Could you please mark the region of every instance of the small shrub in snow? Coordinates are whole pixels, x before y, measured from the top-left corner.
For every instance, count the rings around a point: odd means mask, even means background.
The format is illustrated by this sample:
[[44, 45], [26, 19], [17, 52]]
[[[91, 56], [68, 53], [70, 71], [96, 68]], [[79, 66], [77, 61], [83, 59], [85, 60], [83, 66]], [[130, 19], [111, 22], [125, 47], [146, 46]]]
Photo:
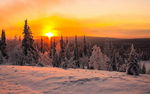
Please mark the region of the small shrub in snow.
[[79, 59], [80, 64], [80, 68], [84, 68], [83, 69], [88, 67], [88, 63], [89, 59], [88, 56], [86, 56], [82, 55], [84, 56]]
[[144, 62], [141, 70], [141, 73], [144, 74], [146, 73], [146, 69], [145, 64]]

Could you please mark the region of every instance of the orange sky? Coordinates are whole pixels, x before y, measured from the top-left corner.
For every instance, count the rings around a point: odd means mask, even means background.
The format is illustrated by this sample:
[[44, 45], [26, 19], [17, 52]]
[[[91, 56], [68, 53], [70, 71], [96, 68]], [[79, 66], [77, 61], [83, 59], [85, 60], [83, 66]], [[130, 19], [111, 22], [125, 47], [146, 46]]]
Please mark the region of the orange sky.
[[22, 34], [23, 30], [24, 20], [27, 18], [29, 21], [29, 26], [30, 26], [34, 36], [38, 36], [45, 35], [45, 33], [51, 32], [55, 35], [62, 35], [67, 36], [82, 35], [93, 36], [104, 37], [127, 38], [150, 38], [150, 0], [0, 0], [0, 12], [1, 10], [0, 17], [0, 26], [1, 30], [2, 28], [6, 30], [6, 33], [9, 38], [13, 38], [16, 34], [18, 36]]

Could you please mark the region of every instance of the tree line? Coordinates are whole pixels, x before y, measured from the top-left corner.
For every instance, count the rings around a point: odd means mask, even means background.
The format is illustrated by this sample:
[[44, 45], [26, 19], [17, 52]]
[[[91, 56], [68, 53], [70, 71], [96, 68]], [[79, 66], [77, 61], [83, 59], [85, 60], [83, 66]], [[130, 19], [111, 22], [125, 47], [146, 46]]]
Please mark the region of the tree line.
[[[50, 46], [48, 51], [45, 51], [44, 46], [44, 41], [42, 37], [41, 38], [40, 43], [40, 47], [36, 46], [35, 47], [34, 40], [32, 34], [32, 32], [28, 24], [27, 20], [25, 20], [24, 28], [23, 33], [23, 37], [22, 41], [19, 37], [18, 45], [13, 42], [12, 44], [17, 46], [13, 47], [15, 48], [9, 48], [12, 49], [11, 53], [7, 51], [7, 47], [6, 40], [5, 32], [3, 29], [2, 31], [0, 43], [0, 63], [3, 64], [10, 63], [8, 64], [23, 65], [28, 65], [32, 66], [36, 65], [39, 66], [43, 66], [50, 65], [54, 67], [58, 67], [66, 69], [69, 68], [95, 69], [102, 70], [114, 71], [127, 72], [127, 74], [138, 75], [141, 73], [146, 73], [146, 71], [145, 64], [140, 65], [139, 60], [139, 54], [137, 53], [135, 48], [133, 44], [131, 46], [129, 50], [130, 51], [127, 51], [122, 48], [122, 50], [120, 51], [114, 47], [111, 43], [112, 42], [107, 42], [105, 46], [103, 48], [97, 45], [96, 44], [92, 45], [86, 40], [86, 36], [83, 37], [83, 41], [80, 43], [78, 42], [78, 38], [79, 37], [75, 36], [74, 41], [70, 42], [67, 36], [65, 40], [63, 36], [60, 37], [60, 42], [56, 41], [56, 37], [51, 37], [50, 42]], [[58, 52], [57, 44], [59, 44], [59, 50]], [[14, 39], [14, 41], [18, 41], [16, 40]]]

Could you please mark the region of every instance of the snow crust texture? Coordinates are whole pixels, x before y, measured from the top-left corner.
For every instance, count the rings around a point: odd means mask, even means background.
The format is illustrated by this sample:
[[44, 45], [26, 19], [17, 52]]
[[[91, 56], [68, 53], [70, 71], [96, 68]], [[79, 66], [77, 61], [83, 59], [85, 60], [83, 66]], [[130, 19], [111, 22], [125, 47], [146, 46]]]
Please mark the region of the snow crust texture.
[[134, 76], [126, 75], [126, 73], [116, 72], [110, 72], [108, 71], [96, 70], [68, 69], [66, 70], [58, 68], [46, 67], [25, 66], [15, 66], [4, 65], [0, 66], [0, 94], [150, 94], [150, 75], [146, 74], [138, 76]]

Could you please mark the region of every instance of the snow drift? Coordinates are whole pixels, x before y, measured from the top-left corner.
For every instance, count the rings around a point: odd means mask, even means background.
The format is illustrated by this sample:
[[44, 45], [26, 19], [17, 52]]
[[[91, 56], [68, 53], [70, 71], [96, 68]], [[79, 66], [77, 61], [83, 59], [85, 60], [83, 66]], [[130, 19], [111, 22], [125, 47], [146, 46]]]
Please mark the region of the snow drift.
[[113, 72], [96, 70], [68, 69], [66, 70], [58, 68], [46, 67], [25, 66], [13, 66], [3, 65], [1, 66], [0, 67], [0, 94], [150, 94], [150, 75], [145, 74], [138, 76], [134, 76], [126, 75], [126, 73], [117, 72]]

